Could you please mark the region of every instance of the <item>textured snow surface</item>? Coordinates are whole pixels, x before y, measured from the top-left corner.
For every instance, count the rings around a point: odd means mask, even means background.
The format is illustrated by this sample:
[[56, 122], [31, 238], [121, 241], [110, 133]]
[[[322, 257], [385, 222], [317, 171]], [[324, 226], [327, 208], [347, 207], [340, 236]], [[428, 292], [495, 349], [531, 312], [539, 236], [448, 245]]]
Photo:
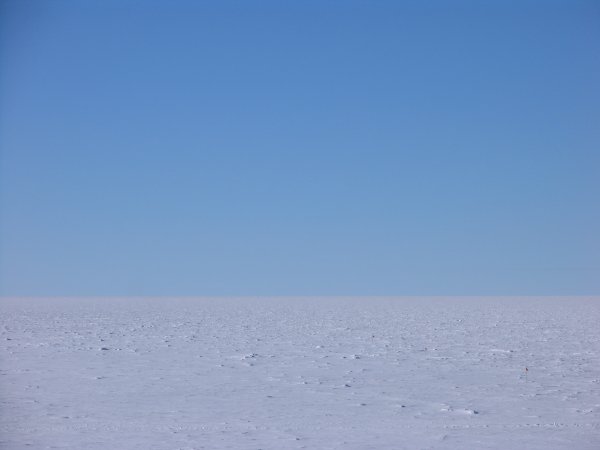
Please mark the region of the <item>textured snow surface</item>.
[[556, 298], [314, 299], [0, 299], [0, 449], [198, 449], [202, 448], [285, 449], [291, 448], [408, 449], [600, 449], [600, 298]]

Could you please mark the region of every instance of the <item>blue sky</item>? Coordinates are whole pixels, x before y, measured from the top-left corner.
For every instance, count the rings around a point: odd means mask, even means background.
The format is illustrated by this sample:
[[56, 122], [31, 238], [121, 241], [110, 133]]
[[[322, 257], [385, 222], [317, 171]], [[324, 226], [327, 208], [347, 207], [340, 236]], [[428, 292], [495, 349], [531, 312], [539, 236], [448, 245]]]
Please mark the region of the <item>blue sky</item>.
[[600, 294], [600, 6], [594, 1], [450, 2], [301, 2], [0, 1], [0, 295], [561, 295]]

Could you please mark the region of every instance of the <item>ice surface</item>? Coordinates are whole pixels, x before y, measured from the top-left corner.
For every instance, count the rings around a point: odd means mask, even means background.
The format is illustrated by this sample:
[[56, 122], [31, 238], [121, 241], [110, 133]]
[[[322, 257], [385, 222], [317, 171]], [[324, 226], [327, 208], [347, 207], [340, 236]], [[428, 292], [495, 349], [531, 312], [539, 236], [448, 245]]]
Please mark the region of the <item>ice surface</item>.
[[600, 449], [600, 298], [269, 299], [0, 299], [0, 449], [197, 449], [204, 448], [281, 449], [296, 448], [403, 449]]

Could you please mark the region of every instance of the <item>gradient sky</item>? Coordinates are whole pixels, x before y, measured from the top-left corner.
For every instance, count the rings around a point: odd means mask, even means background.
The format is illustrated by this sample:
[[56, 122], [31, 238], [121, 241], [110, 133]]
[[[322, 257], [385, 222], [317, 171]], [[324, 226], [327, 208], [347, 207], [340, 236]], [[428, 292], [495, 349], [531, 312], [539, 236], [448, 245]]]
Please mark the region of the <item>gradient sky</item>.
[[597, 1], [316, 2], [52, 1], [0, 1], [0, 295], [559, 295], [600, 293], [600, 7]]

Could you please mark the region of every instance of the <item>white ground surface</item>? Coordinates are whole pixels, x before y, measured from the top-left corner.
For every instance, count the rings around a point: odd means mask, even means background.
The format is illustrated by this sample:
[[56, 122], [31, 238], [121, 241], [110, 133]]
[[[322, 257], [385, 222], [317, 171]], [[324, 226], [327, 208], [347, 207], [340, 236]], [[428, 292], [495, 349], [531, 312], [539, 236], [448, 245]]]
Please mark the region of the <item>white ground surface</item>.
[[66, 300], [0, 299], [0, 449], [214, 449], [218, 448], [267, 449], [307, 448], [392, 449], [600, 449], [600, 298], [445, 299], [75, 299]]

